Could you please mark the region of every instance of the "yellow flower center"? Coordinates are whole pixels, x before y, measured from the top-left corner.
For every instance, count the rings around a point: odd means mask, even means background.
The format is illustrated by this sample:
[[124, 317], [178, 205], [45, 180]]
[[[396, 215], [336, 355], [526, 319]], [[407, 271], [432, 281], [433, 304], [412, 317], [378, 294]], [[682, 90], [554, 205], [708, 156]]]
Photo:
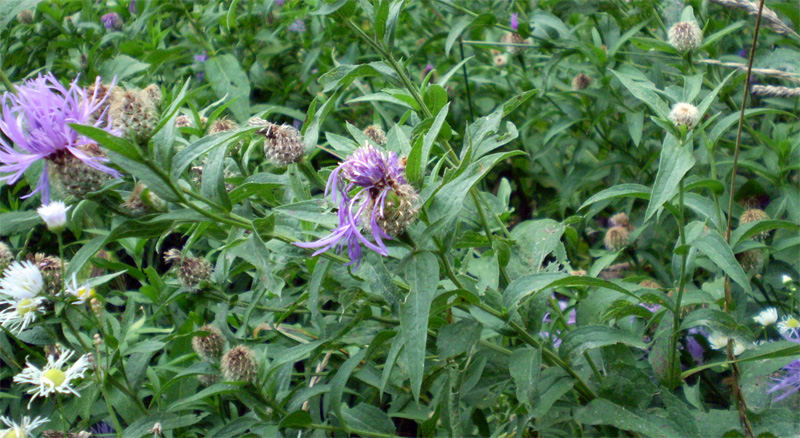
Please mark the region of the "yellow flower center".
[[793, 318], [788, 318], [785, 323], [785, 326], [791, 329], [798, 328], [800, 328], [800, 320]]
[[0, 438], [27, 438], [26, 434], [22, 429], [18, 427], [13, 428], [6, 431], [1, 435], [0, 434]]
[[77, 288], [76, 295], [78, 299], [85, 300], [90, 299], [94, 297], [95, 297], [95, 289], [93, 288], [89, 288], [84, 286], [78, 289]]
[[21, 299], [17, 304], [17, 311], [18, 315], [23, 316], [32, 311], [35, 310], [36, 307], [31, 299]]
[[66, 374], [59, 369], [51, 369], [42, 373], [41, 380], [42, 383], [52, 388], [50, 389], [61, 386], [65, 382], [66, 378]]

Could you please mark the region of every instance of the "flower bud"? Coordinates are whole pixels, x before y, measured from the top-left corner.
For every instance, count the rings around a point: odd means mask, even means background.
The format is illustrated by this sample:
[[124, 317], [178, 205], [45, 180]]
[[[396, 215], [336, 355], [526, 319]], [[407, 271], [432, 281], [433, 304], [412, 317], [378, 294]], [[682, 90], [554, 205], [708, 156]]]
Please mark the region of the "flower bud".
[[17, 19], [20, 23], [28, 25], [33, 23], [34, 16], [33, 11], [28, 9], [25, 9], [20, 11], [17, 15]]
[[123, 25], [122, 19], [118, 13], [113, 12], [103, 15], [101, 18], [102, 23], [106, 29], [114, 31], [121, 30]]
[[104, 309], [104, 305], [103, 304], [99, 299], [95, 298], [91, 298], [89, 302], [90, 302], [90, 307], [95, 315], [99, 318], [100, 318]]
[[67, 219], [66, 214], [70, 207], [68, 207], [61, 201], [55, 201], [48, 204], [40, 206], [36, 211], [43, 220], [51, 232], [59, 234], [66, 229]]
[[[410, 184], [399, 184], [387, 193], [382, 212], [379, 206], [375, 214], [375, 222], [381, 230], [390, 236], [395, 237], [401, 235], [406, 229], [416, 218], [419, 211], [419, 198], [415, 189]], [[368, 204], [363, 211], [360, 219], [363, 227], [368, 230], [372, 231], [371, 218], [375, 207], [374, 202], [371, 198]]]
[[193, 121], [187, 116], [182, 114], [182, 115], [177, 116], [174, 121], [174, 125], [176, 128], [187, 127], [193, 127], [194, 125]]
[[[518, 33], [514, 32], [512, 33], [510, 32], [503, 35], [501, 39], [501, 43], [506, 44], [524, 44], [525, 41]], [[506, 49], [509, 53], [514, 54], [518, 54], [523, 51], [523, 47], [513, 46], [507, 46]]]
[[580, 73], [573, 78], [571, 85], [574, 91], [578, 91], [583, 90], [587, 88], [591, 85], [592, 81], [591, 77], [583, 73]]
[[197, 375], [197, 377], [200, 382], [203, 386], [210, 386], [217, 382], [219, 380], [219, 376], [217, 375], [208, 375], [200, 374], [202, 375]]
[[[107, 181], [111, 179], [111, 175], [91, 167], [70, 153], [65, 152], [55, 154], [50, 162], [54, 165], [51, 167], [53, 177], [58, 181], [65, 192], [80, 199], [84, 199], [88, 193], [94, 192], [100, 190]], [[106, 154], [103, 151], [97, 144], [92, 143], [76, 147], [82, 152], [91, 157], [102, 158], [106, 158]]]
[[[763, 210], [754, 208], [746, 210], [740, 217], [739, 220], [739, 225], [741, 226], [746, 224], [763, 220], [770, 220], [769, 216]], [[764, 241], [770, 235], [768, 230], [756, 234], [754, 237], [757, 240]]]
[[228, 351], [223, 357], [221, 361], [221, 367], [222, 373], [226, 380], [231, 381], [253, 381], [257, 375], [258, 367], [258, 362], [254, 351], [248, 347], [240, 345]]
[[506, 55], [501, 53], [498, 53], [493, 55], [493, 61], [495, 66], [500, 67], [505, 66], [507, 63], [507, 59]]
[[604, 239], [604, 244], [607, 250], [612, 251], [617, 251], [629, 245], [630, 232], [626, 227], [620, 226], [615, 226], [607, 230]]
[[668, 42], [676, 49], [683, 52], [689, 50], [696, 49], [701, 45], [703, 37], [702, 31], [695, 21], [690, 21], [688, 22], [679, 22], [674, 24], [668, 31]]
[[[114, 128], [120, 131], [131, 140], [141, 144], [146, 143], [150, 137], [158, 122], [159, 117], [156, 104], [160, 104], [160, 90], [149, 88], [158, 86], [152, 85], [145, 90], [131, 91], [126, 91], [116, 94], [112, 94], [109, 99], [108, 115]], [[153, 101], [153, 97], [158, 97], [158, 102]]]
[[671, 111], [669, 117], [676, 127], [686, 126], [687, 130], [693, 129], [699, 119], [699, 114], [698, 110], [695, 106], [688, 103], [678, 103], [673, 106]]
[[635, 228], [630, 224], [629, 219], [626, 213], [622, 212], [614, 215], [609, 219], [609, 223], [613, 226], [623, 227], [630, 231]]
[[172, 249], [166, 252], [165, 259], [166, 262], [171, 262], [176, 269], [176, 274], [182, 285], [187, 288], [193, 291], [197, 291], [201, 282], [209, 280], [211, 275], [212, 268], [210, 263], [206, 260], [202, 258], [186, 257], [178, 249]]
[[761, 249], [753, 249], [751, 250], [745, 251], [736, 255], [736, 257], [745, 272], [758, 274], [763, 270], [765, 262], [765, 256]]
[[386, 141], [386, 134], [384, 130], [378, 125], [373, 124], [368, 126], [363, 130], [363, 134], [370, 138], [375, 145], [383, 145]]
[[36, 253], [34, 256], [34, 264], [39, 268], [44, 284], [44, 290], [51, 295], [56, 295], [62, 291], [62, 268], [65, 272], [67, 264], [62, 261], [59, 257], [51, 256], [41, 253]]
[[0, 241], [0, 276], [4, 272], [7, 267], [14, 261], [13, 255], [9, 247], [4, 243]]
[[156, 211], [164, 206], [164, 201], [151, 191], [147, 190], [147, 198], [143, 198], [145, 189], [148, 189], [143, 183], [139, 182], [135, 185], [131, 194], [122, 205], [126, 210], [134, 216], [139, 216]]
[[209, 333], [206, 335], [197, 335], [192, 338], [192, 345], [195, 352], [200, 358], [206, 361], [211, 361], [217, 359], [222, 353], [225, 341], [222, 333], [220, 329], [213, 325], [208, 324], [199, 328], [198, 331], [204, 331]]
[[279, 125], [263, 120], [256, 118], [251, 118], [248, 123], [252, 126], [263, 126], [256, 132], [265, 136], [264, 150], [265, 156], [278, 166], [284, 166], [301, 160], [305, 153], [305, 147], [300, 132], [294, 127], [287, 125]]
[[224, 118], [217, 119], [212, 123], [209, 129], [209, 135], [217, 134], [218, 133], [238, 129], [238, 124], [231, 120], [227, 118], [223, 117]]

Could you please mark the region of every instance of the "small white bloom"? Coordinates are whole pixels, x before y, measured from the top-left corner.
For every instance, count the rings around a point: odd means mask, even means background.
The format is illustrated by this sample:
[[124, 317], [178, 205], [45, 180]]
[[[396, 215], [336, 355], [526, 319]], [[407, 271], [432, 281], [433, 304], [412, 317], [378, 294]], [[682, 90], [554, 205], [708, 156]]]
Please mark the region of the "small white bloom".
[[737, 356], [742, 353], [747, 349], [747, 345], [744, 343], [734, 338], [733, 343], [733, 354]]
[[46, 299], [43, 297], [35, 297], [31, 298], [24, 298], [17, 300], [1, 300], [0, 304], [5, 304], [10, 306], [0, 311], [0, 325], [9, 329], [9, 330], [18, 334], [25, 330], [32, 322], [36, 320], [37, 316], [43, 312], [43, 304]]
[[39, 268], [33, 263], [29, 261], [16, 261], [7, 267], [0, 282], [0, 295], [5, 295], [17, 299], [28, 298], [32, 298], [41, 293], [44, 287], [44, 282]]
[[786, 333], [787, 331], [800, 329], [800, 320], [796, 319], [793, 315], [786, 315], [777, 325], [778, 329], [780, 333]]
[[78, 285], [77, 279], [75, 274], [73, 274], [71, 281], [72, 282], [67, 284], [66, 292], [78, 299], [74, 302], [77, 304], [82, 304], [89, 300], [95, 296], [95, 289], [91, 287], [87, 282], [82, 285]]
[[62, 370], [75, 352], [70, 350], [64, 350], [60, 357], [55, 361], [52, 356], [48, 356], [48, 362], [43, 369], [39, 369], [26, 360], [26, 368], [12, 379], [16, 383], [28, 383], [36, 386], [26, 391], [33, 396], [28, 406], [29, 408], [33, 400], [37, 397], [45, 397], [53, 393], [60, 393], [64, 394], [71, 393], [80, 397], [72, 385], [72, 381], [79, 378], [83, 378], [85, 373], [90, 367], [90, 357], [88, 354], [82, 356], [72, 365], [66, 370]]
[[669, 117], [676, 127], [686, 126], [686, 128], [690, 130], [695, 126], [699, 119], [699, 111], [694, 105], [687, 103], [677, 103], [672, 108]]
[[717, 350], [721, 349], [726, 348], [728, 342], [728, 338], [720, 333], [713, 330], [710, 335], [708, 335], [707, 339], [711, 348]]
[[0, 429], [0, 438], [28, 438], [34, 429], [49, 421], [49, 419], [38, 417], [32, 420], [26, 415], [22, 420], [21, 424], [19, 424], [7, 417], [0, 417], [0, 419], [7, 427], [7, 429]]
[[772, 324], [776, 323], [778, 319], [777, 309], [773, 307], [770, 307], [763, 310], [758, 315], [753, 317], [753, 320], [757, 323], [765, 327]]
[[45, 205], [43, 205], [37, 209], [37, 212], [46, 224], [49, 230], [55, 233], [61, 233], [66, 227], [67, 219], [66, 214], [70, 207], [68, 207], [61, 201], [55, 201]]
[[784, 285], [789, 283], [793, 281], [793, 279], [788, 275], [787, 274], [783, 274], [781, 277], [782, 282]]
[[674, 24], [668, 31], [668, 43], [680, 51], [684, 51], [697, 48], [701, 45], [703, 37], [702, 31], [699, 26], [695, 21], [691, 21], [687, 22], [679, 22]]

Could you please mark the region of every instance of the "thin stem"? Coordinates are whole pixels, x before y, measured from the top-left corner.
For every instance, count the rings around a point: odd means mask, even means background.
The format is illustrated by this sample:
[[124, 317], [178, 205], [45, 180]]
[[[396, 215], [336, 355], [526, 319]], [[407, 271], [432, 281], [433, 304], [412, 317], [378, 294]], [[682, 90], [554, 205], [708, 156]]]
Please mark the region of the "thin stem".
[[16, 87], [11, 82], [8, 77], [5, 73], [1, 67], [0, 70], [0, 80], [4, 85], [8, 92], [15, 94], [17, 93]]
[[[680, 369], [677, 363], [679, 359], [678, 351], [677, 347], [680, 330], [681, 303], [685, 288], [686, 282], [686, 273], [688, 261], [688, 251], [684, 251], [682, 256], [681, 269], [678, 288], [675, 301], [675, 308], [673, 312], [673, 324], [670, 342], [668, 368], [671, 383], [676, 383], [680, 377], [673, 374], [676, 369]], [[679, 214], [678, 221], [680, 240], [681, 247], [686, 246], [685, 223], [684, 186], [683, 177], [679, 183]], [[683, 141], [680, 147], [684, 147]]]

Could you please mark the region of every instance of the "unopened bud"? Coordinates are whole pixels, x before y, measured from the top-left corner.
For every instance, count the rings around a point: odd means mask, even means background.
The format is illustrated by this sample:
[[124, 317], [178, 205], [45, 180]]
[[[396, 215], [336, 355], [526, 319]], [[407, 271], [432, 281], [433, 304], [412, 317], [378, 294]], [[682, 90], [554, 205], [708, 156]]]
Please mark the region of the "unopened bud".
[[646, 280], [642, 280], [639, 284], [639, 286], [646, 288], [655, 289], [661, 289], [662, 287], [660, 284], [655, 281], [651, 279], [644, 279]]
[[668, 42], [676, 49], [683, 52], [692, 49], [696, 49], [701, 45], [703, 37], [702, 31], [696, 22], [692, 21], [687, 22], [679, 22], [675, 24], [669, 29], [668, 36]]
[[574, 77], [571, 84], [574, 91], [578, 91], [583, 90], [587, 88], [591, 85], [592, 81], [591, 77], [583, 73], [580, 73]]
[[[740, 217], [739, 222], [740, 226], [750, 223], [770, 219], [766, 212], [760, 209], [753, 208], [745, 211]], [[769, 235], [769, 229], [756, 234], [754, 237], [757, 240], [764, 241]]]
[[258, 364], [256, 356], [253, 350], [245, 346], [239, 345], [228, 351], [223, 357], [221, 361], [221, 367], [222, 373], [226, 380], [231, 381], [254, 381], [258, 370]]
[[737, 259], [744, 270], [749, 273], [759, 273], [763, 270], [765, 262], [765, 256], [761, 249], [753, 249], [751, 250], [745, 251], [736, 255]]
[[300, 132], [294, 127], [287, 125], [279, 125], [263, 120], [256, 118], [251, 118], [248, 123], [252, 126], [260, 126], [263, 127], [256, 132], [265, 136], [264, 150], [265, 156], [278, 166], [284, 166], [301, 160], [305, 153], [305, 147]]
[[2, 274], [5, 270], [14, 260], [13, 254], [8, 246], [4, 243], [0, 241], [0, 274]]
[[136, 91], [125, 91], [118, 94], [112, 94], [109, 98], [109, 106], [108, 113], [113, 127], [119, 130], [131, 140], [141, 144], [146, 143], [158, 123], [157, 103], [152, 100], [153, 96], [158, 96], [160, 101], [160, 90], [157, 92], [149, 87], [149, 91], [140, 90]]
[[615, 226], [607, 230], [604, 239], [604, 244], [607, 250], [612, 251], [617, 251], [629, 245], [630, 233], [627, 228], [620, 226]]
[[95, 298], [91, 298], [89, 302], [90, 302], [90, 306], [93, 312], [98, 318], [102, 315], [102, 311], [104, 310], [104, 306], [103, 304], [99, 299]]
[[625, 212], [616, 214], [609, 219], [609, 223], [613, 226], [617, 226], [627, 228], [630, 232], [634, 227], [630, 224], [628, 215]]
[[45, 287], [45, 291], [52, 295], [56, 295], [60, 293], [62, 289], [62, 268], [65, 272], [67, 264], [62, 261], [59, 257], [51, 256], [41, 253], [36, 253], [34, 256], [34, 263], [40, 270]]
[[208, 324], [199, 328], [198, 331], [204, 331], [209, 333], [205, 335], [197, 335], [192, 338], [192, 345], [195, 352], [199, 357], [206, 361], [211, 361], [217, 359], [222, 353], [225, 341], [221, 330], [215, 326]]
[[187, 127], [193, 127], [194, 125], [193, 121], [187, 116], [182, 114], [182, 115], [177, 116], [174, 121], [174, 124], [176, 128]]
[[183, 286], [193, 291], [197, 291], [201, 282], [209, 280], [211, 275], [212, 268], [210, 263], [206, 260], [202, 258], [186, 257], [178, 249], [170, 249], [165, 256], [165, 261], [172, 263], [175, 268], [177, 276]]
[[17, 15], [17, 19], [20, 23], [28, 25], [33, 23], [34, 17], [33, 11], [28, 9], [24, 9], [26, 10], [21, 10]]
[[[510, 32], [505, 34], [504, 34], [500, 41], [504, 44], [513, 44], [518, 45], [525, 44], [526, 41], [516, 32]], [[513, 46], [507, 46], [506, 48], [509, 53], [514, 54], [518, 54], [523, 51], [523, 47]]]
[[224, 117], [213, 121], [209, 129], [209, 135], [217, 134], [218, 133], [238, 129], [238, 124], [231, 120]]
[[[375, 221], [379, 228], [390, 236], [395, 237], [401, 235], [406, 229], [417, 217], [419, 210], [419, 197], [415, 189], [410, 184], [399, 184], [386, 194], [382, 212], [380, 206], [377, 207], [375, 215]], [[365, 229], [371, 230], [372, 226], [371, 221], [374, 207], [375, 209], [374, 201], [370, 200], [370, 202], [364, 210], [362, 214], [361, 221]]]
[[378, 125], [369, 125], [363, 130], [363, 134], [370, 138], [375, 145], [383, 145], [386, 141], [386, 134], [384, 130]]
[[[60, 184], [67, 193], [80, 199], [84, 199], [88, 193], [94, 192], [100, 190], [107, 181], [112, 178], [109, 174], [89, 166], [69, 152], [63, 151], [53, 155], [50, 161], [53, 166], [51, 167], [53, 176]], [[92, 143], [75, 147], [88, 156], [95, 158], [107, 158], [104, 152], [97, 144]]]

